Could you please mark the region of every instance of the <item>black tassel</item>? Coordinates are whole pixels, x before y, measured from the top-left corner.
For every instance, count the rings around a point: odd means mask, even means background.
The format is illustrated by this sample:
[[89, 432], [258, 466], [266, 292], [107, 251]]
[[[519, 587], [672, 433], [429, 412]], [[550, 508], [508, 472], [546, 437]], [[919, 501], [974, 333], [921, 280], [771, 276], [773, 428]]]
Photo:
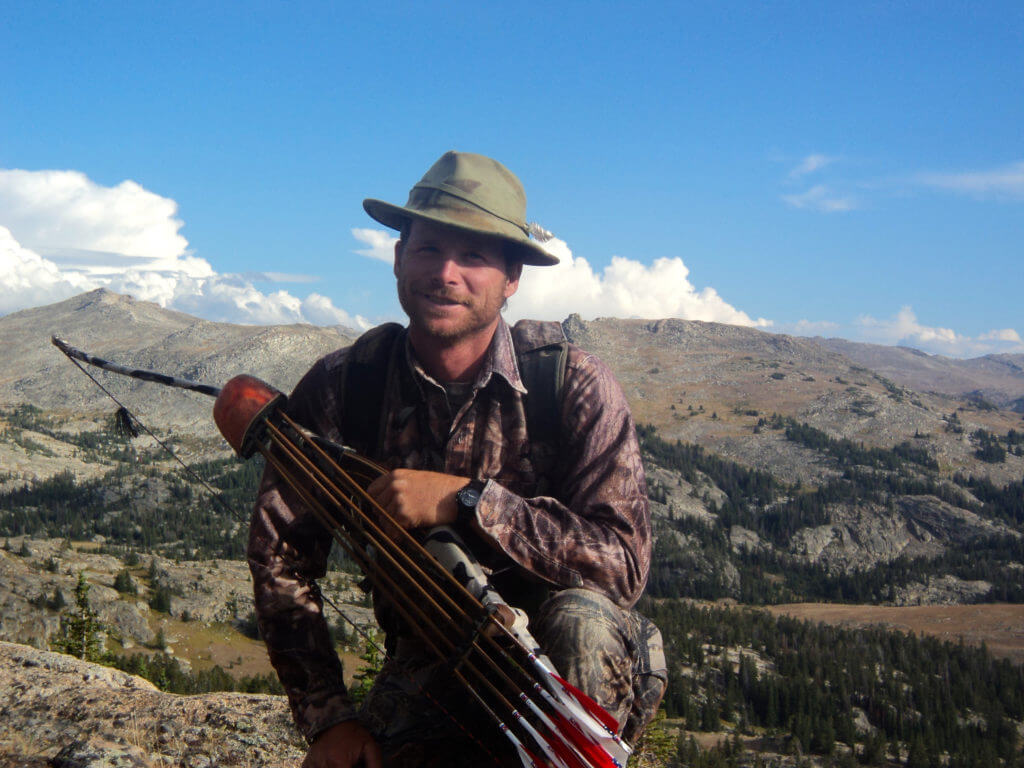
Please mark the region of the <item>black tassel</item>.
[[117, 411], [115, 417], [115, 428], [119, 434], [128, 438], [138, 438], [139, 432], [135, 425], [133, 417], [127, 409], [122, 406]]

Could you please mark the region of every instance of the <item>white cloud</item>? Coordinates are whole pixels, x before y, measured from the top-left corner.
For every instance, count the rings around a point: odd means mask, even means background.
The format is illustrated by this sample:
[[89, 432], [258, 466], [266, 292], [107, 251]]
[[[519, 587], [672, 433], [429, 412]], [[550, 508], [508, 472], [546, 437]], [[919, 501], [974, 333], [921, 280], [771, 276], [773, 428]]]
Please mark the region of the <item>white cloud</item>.
[[856, 323], [864, 340], [882, 344], [912, 346], [928, 352], [959, 357], [987, 354], [997, 352], [1024, 352], [1024, 346], [1018, 333], [1012, 329], [993, 330], [974, 337], [962, 335], [949, 328], [925, 326], [920, 323], [911, 307], [905, 305], [893, 318], [880, 320], [869, 316], [861, 316]]
[[54, 171], [0, 170], [0, 209], [3, 219], [0, 223], [7, 227], [22, 244], [46, 256], [47, 249], [69, 249], [104, 252], [145, 258], [149, 269], [171, 269], [197, 277], [209, 276], [213, 273], [208, 263], [187, 254], [187, 240], [178, 232], [184, 223], [177, 218], [177, 204], [172, 200], [149, 192], [133, 181], [125, 181], [113, 187], [100, 186], [78, 171]]
[[977, 339], [985, 341], [1000, 341], [1014, 343], [1022, 343], [1021, 337], [1016, 330], [1009, 328], [1004, 329], [995, 329], [980, 335]]
[[689, 270], [680, 258], [659, 258], [649, 265], [619, 256], [613, 258], [611, 264], [600, 273], [595, 272], [586, 259], [574, 257], [564, 241], [554, 237], [543, 246], [560, 259], [559, 265], [548, 267], [526, 267], [518, 292], [509, 300], [508, 319], [524, 318], [561, 320], [575, 312], [587, 319], [601, 317], [642, 318], [661, 318], [672, 317], [762, 327], [771, 325], [770, 321], [760, 318], [756, 321], [723, 300], [713, 288], [696, 289], [689, 279]]
[[[129, 180], [108, 188], [75, 171], [42, 171], [0, 170], [0, 314], [61, 300], [77, 293], [101, 287], [210, 319], [246, 323], [304, 322], [369, 327], [369, 322], [334, 306], [328, 298], [314, 293], [303, 299], [282, 291], [263, 293], [252, 284], [254, 279], [287, 277], [273, 274], [246, 276], [216, 273], [210, 263], [189, 253], [187, 240], [179, 233], [183, 223], [177, 216], [177, 204]], [[305, 276], [289, 276], [292, 281], [310, 279]]]
[[807, 156], [795, 167], [789, 173], [789, 178], [794, 179], [819, 170], [834, 162], [835, 158], [820, 154], [812, 154]]
[[354, 252], [362, 256], [392, 264], [394, 260], [394, 245], [398, 241], [398, 237], [386, 231], [369, 228], [352, 228], [351, 233], [359, 241], [370, 247], [362, 249], [356, 249]]
[[916, 175], [915, 180], [922, 185], [984, 197], [990, 196], [1024, 199], [1024, 160], [1000, 168], [956, 173], [924, 173]]
[[843, 212], [852, 210], [857, 207], [854, 198], [838, 196], [825, 185], [816, 185], [802, 193], [782, 196], [783, 201], [794, 208], [814, 210], [825, 212]]
[[48, 303], [69, 297], [93, 287], [88, 280], [78, 275], [63, 275], [57, 265], [21, 245], [6, 227], [0, 226], [0, 315], [24, 308]]
[[356, 329], [368, 329], [372, 324], [362, 317], [351, 315], [347, 312], [336, 307], [328, 297], [316, 293], [312, 293], [303, 299], [301, 305], [301, 313], [305, 321], [318, 325], [331, 325], [340, 324]]
[[921, 325], [911, 307], [905, 306], [890, 320], [877, 320], [869, 316], [863, 316], [858, 319], [858, 324], [865, 328], [868, 334], [888, 339], [892, 344], [914, 340], [927, 343], [954, 344], [963, 339], [951, 329], [938, 327], [930, 327]]
[[815, 336], [836, 333], [841, 327], [839, 323], [828, 321], [811, 321], [806, 319], [802, 319], [794, 323], [780, 323], [773, 326], [773, 331], [783, 333], [800, 336]]
[[317, 282], [321, 279], [314, 275], [297, 274], [293, 273], [273, 272], [266, 271], [264, 272], [252, 272], [244, 273], [244, 278], [257, 282], [292, 283], [302, 284], [303, 283], [313, 283]]

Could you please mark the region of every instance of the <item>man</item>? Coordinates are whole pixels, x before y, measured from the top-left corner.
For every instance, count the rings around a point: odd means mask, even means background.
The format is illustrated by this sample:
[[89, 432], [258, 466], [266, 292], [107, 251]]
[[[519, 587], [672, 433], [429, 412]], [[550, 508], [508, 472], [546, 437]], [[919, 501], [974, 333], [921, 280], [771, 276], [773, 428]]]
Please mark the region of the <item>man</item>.
[[[602, 362], [569, 344], [553, 429], [543, 430], [529, 419], [530, 392], [525, 388], [517, 356], [564, 339], [557, 323], [519, 323], [511, 330], [500, 317], [505, 301], [517, 291], [523, 264], [550, 266], [558, 262], [530, 237], [525, 218], [525, 195], [518, 179], [497, 161], [479, 155], [448, 152], [413, 187], [406, 207], [368, 198], [363, 206], [374, 219], [400, 232], [394, 264], [399, 300], [410, 321], [406, 330], [375, 328], [350, 347], [321, 358], [297, 386], [287, 406], [293, 417], [315, 432], [355, 447], [391, 469], [367, 489], [400, 525], [416, 531], [448, 523], [458, 527], [506, 600], [529, 611], [531, 631], [562, 674], [596, 700], [617, 719], [627, 739], [635, 737], [653, 715], [663, 693], [665, 676], [657, 629], [631, 609], [646, 583], [650, 556], [650, 528], [643, 471], [632, 418], [618, 385]], [[304, 767], [487, 765], [488, 737], [474, 734], [472, 706], [452, 687], [451, 674], [409, 634], [384, 601], [375, 599], [375, 611], [387, 635], [388, 660], [359, 712], [349, 702], [314, 580], [324, 574], [331, 539], [269, 468], [253, 516], [249, 548], [258, 617], [271, 659], [288, 694], [296, 724], [311, 743]], [[366, 390], [374, 389], [381, 413], [365, 414]], [[544, 396], [546, 383], [534, 386], [533, 398]]]

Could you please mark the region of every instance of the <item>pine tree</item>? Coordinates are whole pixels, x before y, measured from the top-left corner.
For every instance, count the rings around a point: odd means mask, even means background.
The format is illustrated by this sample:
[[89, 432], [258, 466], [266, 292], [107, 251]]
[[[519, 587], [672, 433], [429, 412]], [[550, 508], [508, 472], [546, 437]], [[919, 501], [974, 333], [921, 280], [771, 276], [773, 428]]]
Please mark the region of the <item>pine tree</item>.
[[929, 768], [930, 762], [926, 747], [923, 738], [919, 735], [914, 737], [911, 743], [906, 763], [907, 768]]
[[125, 594], [136, 595], [138, 590], [126, 567], [117, 573], [112, 586], [120, 593]]
[[365, 663], [353, 676], [353, 683], [349, 690], [350, 699], [357, 705], [361, 704], [372, 686], [375, 679], [383, 664], [384, 658], [380, 649], [381, 637], [373, 631], [364, 641], [364, 649], [359, 659]]
[[61, 614], [59, 634], [51, 644], [53, 650], [70, 654], [88, 661], [100, 661], [105, 655], [101, 639], [104, 630], [89, 602], [89, 584], [85, 578], [84, 572], [80, 572], [75, 589], [75, 607]]
[[656, 768], [670, 765], [677, 752], [677, 746], [676, 739], [664, 728], [665, 710], [659, 708], [653, 721], [648, 725], [634, 749], [634, 753], [628, 764], [633, 768]]
[[152, 610], [164, 613], [170, 613], [171, 609], [171, 594], [169, 589], [162, 585], [157, 585], [152, 593], [149, 601], [149, 605]]

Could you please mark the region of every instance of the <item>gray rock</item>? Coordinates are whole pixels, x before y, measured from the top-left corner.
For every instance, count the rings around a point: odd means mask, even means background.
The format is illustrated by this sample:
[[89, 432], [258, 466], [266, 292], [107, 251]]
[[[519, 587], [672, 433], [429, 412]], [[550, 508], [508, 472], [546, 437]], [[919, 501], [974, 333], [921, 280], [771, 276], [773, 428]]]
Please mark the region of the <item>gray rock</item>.
[[797, 531], [791, 539], [790, 551], [812, 562], [823, 564], [831, 571], [838, 572], [869, 568], [880, 563], [890, 562], [901, 556], [916, 557], [934, 557], [940, 554], [951, 544], [963, 544], [981, 536], [1002, 535], [1019, 537], [1019, 533], [1003, 524], [986, 519], [968, 510], [956, 507], [933, 496], [903, 496], [895, 498], [892, 509], [875, 505], [837, 505], [830, 509], [830, 523]]
[[140, 768], [152, 765], [298, 766], [306, 749], [292, 724], [284, 697], [249, 694], [223, 693], [189, 696], [162, 693], [145, 680], [119, 671], [87, 663], [76, 658], [0, 641], [0, 765], [43, 766], [42, 759], [66, 768], [85, 766], [89, 768]]
[[766, 548], [768, 545], [762, 541], [756, 532], [734, 524], [729, 531], [729, 537], [731, 549], [735, 552], [750, 551], [752, 552]]
[[979, 602], [991, 591], [992, 586], [989, 582], [981, 580], [966, 581], [950, 575], [932, 578], [926, 582], [916, 582], [895, 590], [893, 603], [900, 606], [921, 605], [958, 605]]
[[137, 747], [117, 744], [98, 737], [91, 737], [86, 740], [75, 740], [59, 751], [50, 761], [51, 768], [149, 768], [154, 765], [143, 750]]

